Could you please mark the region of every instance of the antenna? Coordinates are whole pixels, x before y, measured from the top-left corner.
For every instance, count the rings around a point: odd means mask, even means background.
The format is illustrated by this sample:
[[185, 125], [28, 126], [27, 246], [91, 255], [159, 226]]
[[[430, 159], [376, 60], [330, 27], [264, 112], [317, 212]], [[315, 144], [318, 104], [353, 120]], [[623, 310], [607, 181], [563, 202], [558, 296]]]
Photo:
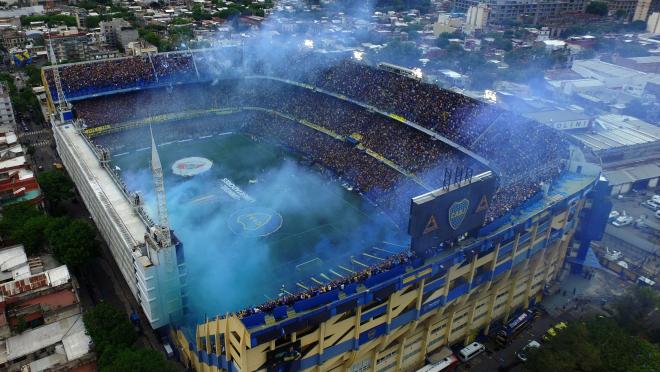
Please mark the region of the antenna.
[[149, 125], [152, 148], [151, 167], [157, 202], [158, 222], [158, 230], [160, 230], [159, 237], [161, 242], [165, 243], [165, 246], [169, 246], [171, 242], [170, 229], [168, 219], [168, 214], [166, 202], [166, 195], [164, 187], [164, 180], [162, 167], [153, 135], [151, 124]]

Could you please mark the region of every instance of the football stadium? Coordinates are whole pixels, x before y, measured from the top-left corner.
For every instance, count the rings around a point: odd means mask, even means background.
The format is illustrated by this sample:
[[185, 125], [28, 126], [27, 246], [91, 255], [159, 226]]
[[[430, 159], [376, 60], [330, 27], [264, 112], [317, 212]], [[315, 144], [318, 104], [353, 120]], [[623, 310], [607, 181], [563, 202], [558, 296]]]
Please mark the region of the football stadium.
[[180, 361], [196, 370], [413, 370], [423, 365], [426, 356], [444, 346], [469, 343], [542, 300], [543, 294], [562, 272], [587, 264], [593, 257], [588, 244], [603, 230], [609, 209], [602, 200], [609, 194], [596, 158], [560, 132], [495, 107], [425, 82], [418, 72], [387, 64], [371, 65], [346, 53], [293, 50], [281, 59], [228, 47], [57, 65], [42, 70], [58, 152], [150, 325], [173, 345]]

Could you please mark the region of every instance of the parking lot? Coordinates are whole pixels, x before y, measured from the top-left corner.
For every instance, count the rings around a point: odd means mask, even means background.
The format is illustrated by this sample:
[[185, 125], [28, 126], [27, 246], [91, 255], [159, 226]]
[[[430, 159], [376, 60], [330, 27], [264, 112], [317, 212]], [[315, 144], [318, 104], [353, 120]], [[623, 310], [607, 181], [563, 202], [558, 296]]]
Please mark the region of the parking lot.
[[632, 217], [636, 220], [641, 216], [646, 216], [645, 224], [649, 227], [640, 228], [633, 223], [629, 225], [617, 227], [609, 223], [606, 229], [602, 243], [607, 248], [621, 251], [624, 255], [625, 260], [635, 265], [644, 266], [644, 269], [655, 276], [660, 272], [660, 252], [658, 248], [660, 244], [660, 221], [655, 215], [654, 211], [641, 205], [645, 201], [649, 199], [654, 193], [648, 191], [646, 195], [638, 194], [632, 194], [621, 197], [616, 197], [612, 198], [613, 210]]

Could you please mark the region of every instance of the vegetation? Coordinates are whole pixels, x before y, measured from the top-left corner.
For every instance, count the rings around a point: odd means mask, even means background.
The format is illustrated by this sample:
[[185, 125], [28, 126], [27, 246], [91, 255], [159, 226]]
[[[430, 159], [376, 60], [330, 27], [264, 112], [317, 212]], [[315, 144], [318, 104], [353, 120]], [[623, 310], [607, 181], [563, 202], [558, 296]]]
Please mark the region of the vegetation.
[[617, 314], [613, 319], [602, 317], [594, 318], [584, 322], [573, 323], [538, 349], [530, 351], [525, 369], [531, 371], [655, 371], [660, 369], [660, 348], [657, 344], [658, 340], [648, 339], [653, 330], [648, 330], [650, 316], [657, 307], [660, 300], [657, 293], [649, 288], [638, 287], [616, 302]]
[[[38, 100], [32, 91], [30, 87], [18, 90], [11, 75], [7, 73], [0, 73], [0, 80], [8, 85], [10, 98], [15, 112], [25, 116], [31, 116], [34, 121], [41, 122], [42, 119], [41, 114], [41, 108]], [[32, 83], [33, 79], [37, 79], [36, 76], [28, 75], [31, 83]]]
[[59, 261], [71, 267], [77, 268], [81, 267], [97, 254], [97, 249], [98, 245], [95, 239], [96, 235], [96, 231], [90, 224], [83, 220], [79, 219], [71, 219], [67, 217], [60, 217], [51, 221], [46, 230], [47, 237], [52, 249], [54, 255]]
[[98, 245], [95, 239], [96, 233], [93, 227], [82, 219], [72, 219], [67, 217], [53, 218], [40, 211], [34, 206], [22, 203], [4, 208], [2, 218], [0, 222], [0, 234], [10, 240], [24, 245], [27, 255], [35, 255], [41, 253], [45, 246], [50, 246], [55, 257], [61, 262], [74, 268], [78, 268], [85, 264], [96, 255]]
[[59, 171], [49, 171], [38, 173], [37, 180], [41, 188], [48, 200], [54, 203], [58, 203], [73, 198], [75, 194], [74, 191], [74, 185], [73, 183], [66, 173]]
[[83, 320], [88, 334], [92, 340], [99, 355], [98, 363], [100, 371], [125, 371], [129, 372], [138, 371], [150, 372], [155, 371], [161, 371], [166, 372], [175, 370], [173, 365], [169, 362], [158, 351], [132, 347], [137, 337], [132, 325], [125, 314], [118, 309], [106, 303], [101, 303], [95, 307], [88, 310], [83, 314]]
[[107, 348], [112, 346], [116, 348], [127, 348], [131, 346], [137, 338], [136, 334], [131, 323], [126, 315], [118, 309], [106, 303], [101, 303], [96, 306], [86, 311], [83, 316], [83, 320], [88, 334], [92, 339], [96, 350], [102, 354]]
[[378, 61], [391, 63], [403, 66], [409, 66], [417, 64], [418, 60], [421, 56], [421, 52], [414, 43], [410, 42], [392, 41], [374, 55], [374, 59]]
[[33, 206], [28, 204], [17, 204], [4, 208], [0, 222], [0, 235], [4, 238], [13, 241], [22, 243], [29, 255], [36, 254], [40, 252], [45, 242], [45, 231], [50, 221], [48, 217]]

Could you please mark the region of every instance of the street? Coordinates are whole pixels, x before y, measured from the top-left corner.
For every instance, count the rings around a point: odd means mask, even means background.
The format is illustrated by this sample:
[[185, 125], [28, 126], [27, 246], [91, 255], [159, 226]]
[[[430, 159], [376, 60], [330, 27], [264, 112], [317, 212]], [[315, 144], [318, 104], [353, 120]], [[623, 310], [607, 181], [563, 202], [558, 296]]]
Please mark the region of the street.
[[542, 337], [549, 328], [562, 321], [569, 325], [581, 319], [585, 319], [595, 315], [610, 316], [602, 306], [616, 296], [621, 295], [630, 284], [623, 281], [614, 274], [604, 271], [595, 271], [592, 279], [587, 279], [580, 275], [568, 275], [560, 284], [559, 292], [545, 297], [540, 305], [544, 310], [542, 315], [535, 320], [508, 344], [504, 347], [500, 347], [491, 339], [485, 340], [486, 352], [476, 357], [467, 363], [459, 365], [457, 371], [483, 372], [498, 371], [523, 371], [524, 363], [516, 358], [516, 353], [531, 341], [535, 340], [543, 345]]

